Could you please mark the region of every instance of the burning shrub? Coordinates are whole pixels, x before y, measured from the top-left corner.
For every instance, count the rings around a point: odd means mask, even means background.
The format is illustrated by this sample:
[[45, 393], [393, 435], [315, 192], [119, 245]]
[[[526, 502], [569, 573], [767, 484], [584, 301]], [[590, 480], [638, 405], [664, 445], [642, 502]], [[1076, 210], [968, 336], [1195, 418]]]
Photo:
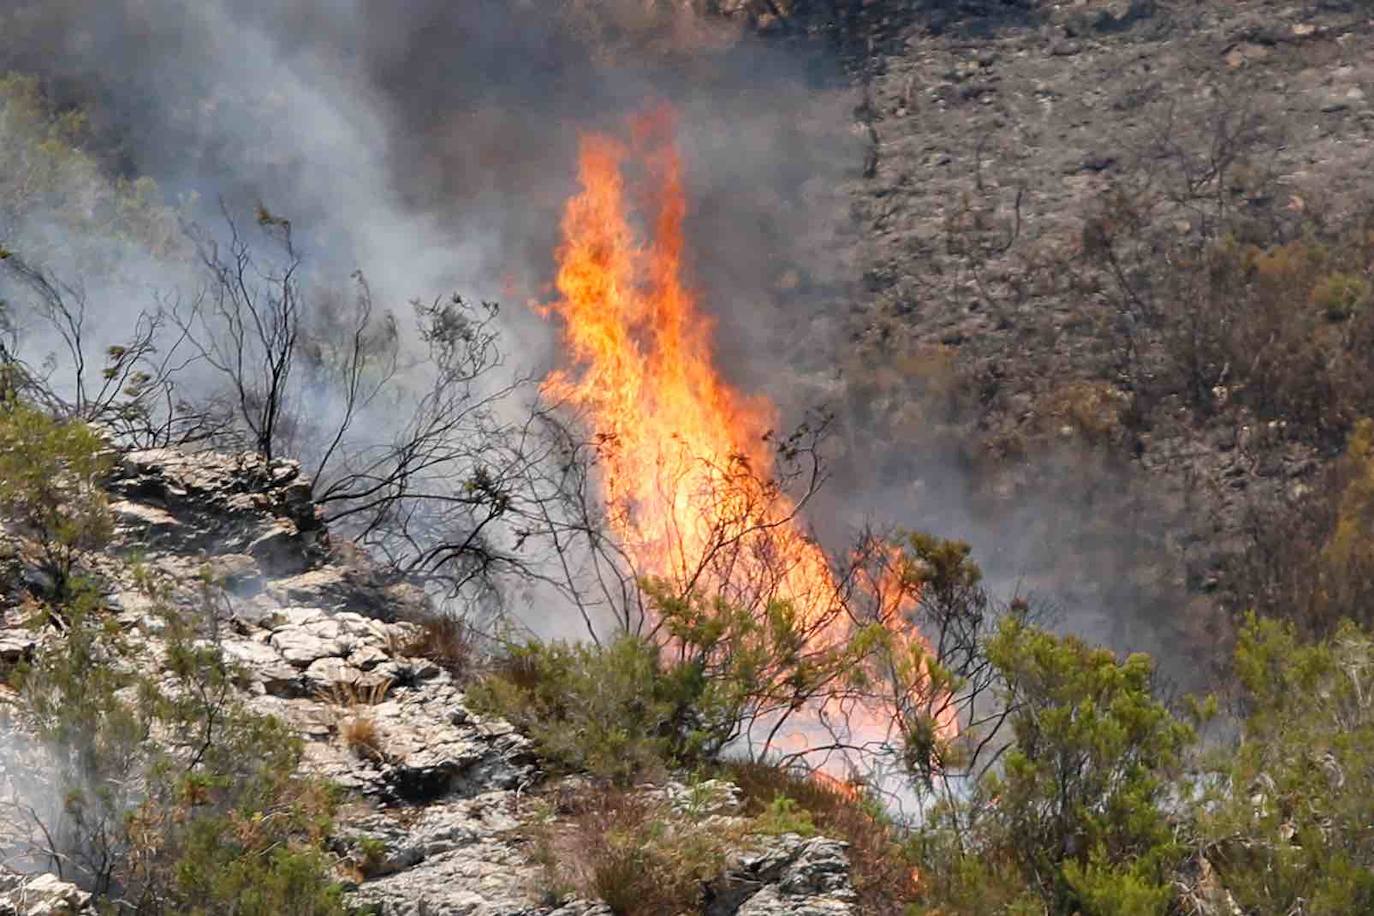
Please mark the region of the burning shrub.
[[833, 704], [835, 742], [852, 741], [851, 730], [869, 725], [867, 703], [895, 685], [903, 694], [903, 709], [886, 711], [883, 725], [904, 727], [924, 718], [921, 709], [906, 708], [914, 691], [926, 696], [939, 693], [950, 683], [925, 649], [899, 640], [881, 624], [868, 624], [853, 630], [847, 643], [817, 642], [791, 602], [773, 601], [761, 611], [692, 593], [678, 598], [663, 581], [642, 583], [657, 623], [646, 636], [623, 632], [606, 646], [532, 643], [515, 649], [468, 694], [477, 707], [504, 716], [533, 739], [545, 755], [572, 770], [585, 769], [599, 776], [625, 781], [645, 770], [691, 765], [714, 758], [733, 740], [747, 733], [760, 740], [758, 754], [768, 754], [788, 717], [811, 704]]

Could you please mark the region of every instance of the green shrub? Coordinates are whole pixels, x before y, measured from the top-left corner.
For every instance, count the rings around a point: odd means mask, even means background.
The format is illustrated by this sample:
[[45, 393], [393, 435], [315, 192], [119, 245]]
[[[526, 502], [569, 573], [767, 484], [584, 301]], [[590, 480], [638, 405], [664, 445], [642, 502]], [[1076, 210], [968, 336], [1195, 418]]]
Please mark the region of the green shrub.
[[1291, 624], [1250, 616], [1239, 635], [1235, 665], [1247, 711], [1239, 744], [1218, 755], [1214, 769], [1215, 787], [1202, 813], [1202, 831], [1220, 879], [1247, 912], [1274, 913], [1301, 912], [1318, 916], [1374, 911], [1374, 726], [1374, 636], [1347, 622], [1325, 640], [1303, 643]]
[[1034, 903], [1053, 915], [1163, 913], [1171, 896], [1172, 876], [1185, 851], [1164, 812], [1164, 801], [1194, 733], [1152, 694], [1152, 666], [1147, 656], [1134, 655], [1121, 662], [1109, 651], [1038, 630], [1012, 614], [989, 645], [989, 657], [1005, 681], [1005, 703], [1013, 736], [998, 768], [984, 775], [967, 798], [955, 797], [939, 806], [920, 841], [926, 902], [935, 912], [996, 912], [981, 905], [965, 910], [972, 900], [994, 901], [1013, 909]]
[[1371, 290], [1368, 281], [1359, 275], [1337, 272], [1322, 277], [1313, 288], [1310, 297], [1313, 304], [1332, 320], [1343, 320], [1349, 318], [1368, 304]]
[[755, 820], [755, 827], [759, 832], [774, 835], [793, 833], [805, 837], [816, 836], [817, 829], [811, 812], [804, 808], [795, 800], [785, 795], [778, 794]]
[[74, 421], [59, 421], [11, 396], [0, 404], [0, 510], [18, 534], [36, 543], [42, 568], [51, 577], [55, 596], [64, 597], [77, 562], [84, 553], [101, 548], [112, 535], [112, 521], [101, 484], [111, 465], [100, 438], [85, 425]]
[[26, 730], [38, 736], [48, 755], [47, 766], [26, 775], [18, 797], [62, 799], [60, 806], [31, 812], [32, 835], [5, 837], [65, 877], [135, 913], [252, 914], [298, 913], [319, 916], [344, 912], [341, 893], [332, 878], [323, 843], [332, 823], [333, 795], [324, 785], [295, 775], [302, 751], [299, 737], [279, 720], [254, 714], [238, 699], [231, 670], [218, 650], [173, 607], [164, 610], [164, 655], [153, 663], [125, 642], [92, 585], [77, 578], [67, 600], [49, 614], [65, 622], [63, 633], [48, 640], [19, 674], [16, 713]]
[[567, 771], [583, 771], [625, 783], [642, 774], [695, 759], [703, 741], [697, 729], [711, 725], [695, 720], [707, 686], [698, 673], [683, 666], [668, 668], [662, 663], [658, 649], [646, 641], [631, 635], [623, 635], [605, 646], [534, 642], [515, 648], [468, 691], [468, 700], [478, 710], [502, 716], [533, 740], [544, 758]]

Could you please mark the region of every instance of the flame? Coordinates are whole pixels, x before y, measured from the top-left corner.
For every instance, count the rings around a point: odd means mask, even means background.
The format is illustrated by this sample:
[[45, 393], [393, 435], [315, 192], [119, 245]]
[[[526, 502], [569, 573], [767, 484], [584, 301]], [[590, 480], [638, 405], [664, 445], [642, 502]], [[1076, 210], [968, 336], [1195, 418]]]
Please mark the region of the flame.
[[[687, 208], [680, 157], [673, 142], [673, 114], [666, 107], [634, 119], [628, 142], [599, 132], [581, 137], [578, 192], [565, 206], [556, 280], [559, 298], [545, 309], [561, 319], [563, 344], [570, 368], [552, 373], [543, 384], [545, 394], [582, 412], [595, 432], [600, 458], [600, 483], [610, 528], [639, 572], [730, 598], [743, 594], [790, 600], [812, 647], [839, 646], [852, 632], [852, 619], [838, 607], [838, 588], [828, 557], [796, 522], [797, 504], [771, 482], [775, 468], [768, 436], [776, 416], [766, 399], [742, 395], [719, 377], [712, 354], [712, 325], [683, 281], [684, 224]], [[898, 604], [890, 602], [875, 615], [899, 640], [920, 640]], [[648, 232], [637, 232], [631, 216], [646, 211]], [[722, 543], [731, 543], [728, 562], [713, 562]], [[642, 180], [627, 185], [630, 171]], [[951, 717], [941, 728], [955, 728]]]
[[808, 774], [808, 778], [818, 786], [851, 803], [858, 804], [864, 799], [860, 787], [850, 780], [840, 778], [822, 770], [814, 770]]

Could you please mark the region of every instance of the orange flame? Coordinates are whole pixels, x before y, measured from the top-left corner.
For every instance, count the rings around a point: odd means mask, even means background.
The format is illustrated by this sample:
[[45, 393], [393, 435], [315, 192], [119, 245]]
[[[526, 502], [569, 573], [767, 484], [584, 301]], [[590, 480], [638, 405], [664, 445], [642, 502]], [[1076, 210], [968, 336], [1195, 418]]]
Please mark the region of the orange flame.
[[845, 779], [841, 779], [822, 770], [814, 770], [807, 777], [818, 786], [849, 802], [857, 804], [864, 800], [860, 789], [855, 783]]
[[[797, 504], [770, 483], [775, 469], [767, 438], [775, 412], [766, 400], [743, 396], [718, 376], [710, 343], [713, 328], [682, 281], [686, 200], [670, 110], [661, 109], [635, 120], [629, 143], [596, 132], [582, 136], [579, 175], [581, 190], [565, 205], [556, 284], [560, 298], [547, 308], [561, 319], [563, 343], [572, 369], [552, 373], [543, 385], [546, 394], [584, 412], [595, 431], [601, 459], [601, 484], [610, 527], [639, 572], [731, 598], [736, 592], [790, 600], [815, 648], [838, 645], [850, 634], [850, 620], [837, 610], [838, 586], [825, 552], [794, 522]], [[643, 243], [633, 224], [625, 173], [631, 165], [643, 170], [650, 227]], [[901, 640], [919, 640], [896, 605], [881, 609], [878, 618]], [[736, 547], [725, 567], [702, 562], [725, 540]]]

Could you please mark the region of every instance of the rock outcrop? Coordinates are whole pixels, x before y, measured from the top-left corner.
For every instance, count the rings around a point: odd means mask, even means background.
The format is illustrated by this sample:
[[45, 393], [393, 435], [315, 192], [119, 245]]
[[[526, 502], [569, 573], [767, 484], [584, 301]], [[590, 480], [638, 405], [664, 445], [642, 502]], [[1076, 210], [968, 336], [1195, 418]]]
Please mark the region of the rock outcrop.
[[[424, 656], [421, 644], [425, 597], [415, 588], [391, 580], [345, 546], [331, 543], [296, 464], [243, 457], [147, 450], [123, 456], [110, 488], [117, 525], [116, 544], [96, 561], [120, 627], [154, 659], [163, 622], [135, 581], [131, 561], [165, 581], [178, 612], [212, 614], [216, 643], [240, 671], [239, 686], [254, 708], [291, 724], [304, 740], [303, 768], [343, 788], [349, 800], [340, 811], [334, 845], [356, 906], [380, 916], [435, 914], [609, 916], [611, 910], [594, 901], [540, 899], [540, 868], [532, 860], [525, 825], [537, 808], [532, 799], [548, 788], [529, 742], [504, 723], [473, 714], [453, 674]], [[853, 897], [843, 843], [785, 836], [744, 851], [708, 911], [714, 915], [851, 914]], [[7, 875], [0, 884], [0, 915], [91, 913], [89, 895], [51, 875]], [[17, 663], [43, 638], [24, 626], [13, 608], [0, 625], [0, 665]]]

